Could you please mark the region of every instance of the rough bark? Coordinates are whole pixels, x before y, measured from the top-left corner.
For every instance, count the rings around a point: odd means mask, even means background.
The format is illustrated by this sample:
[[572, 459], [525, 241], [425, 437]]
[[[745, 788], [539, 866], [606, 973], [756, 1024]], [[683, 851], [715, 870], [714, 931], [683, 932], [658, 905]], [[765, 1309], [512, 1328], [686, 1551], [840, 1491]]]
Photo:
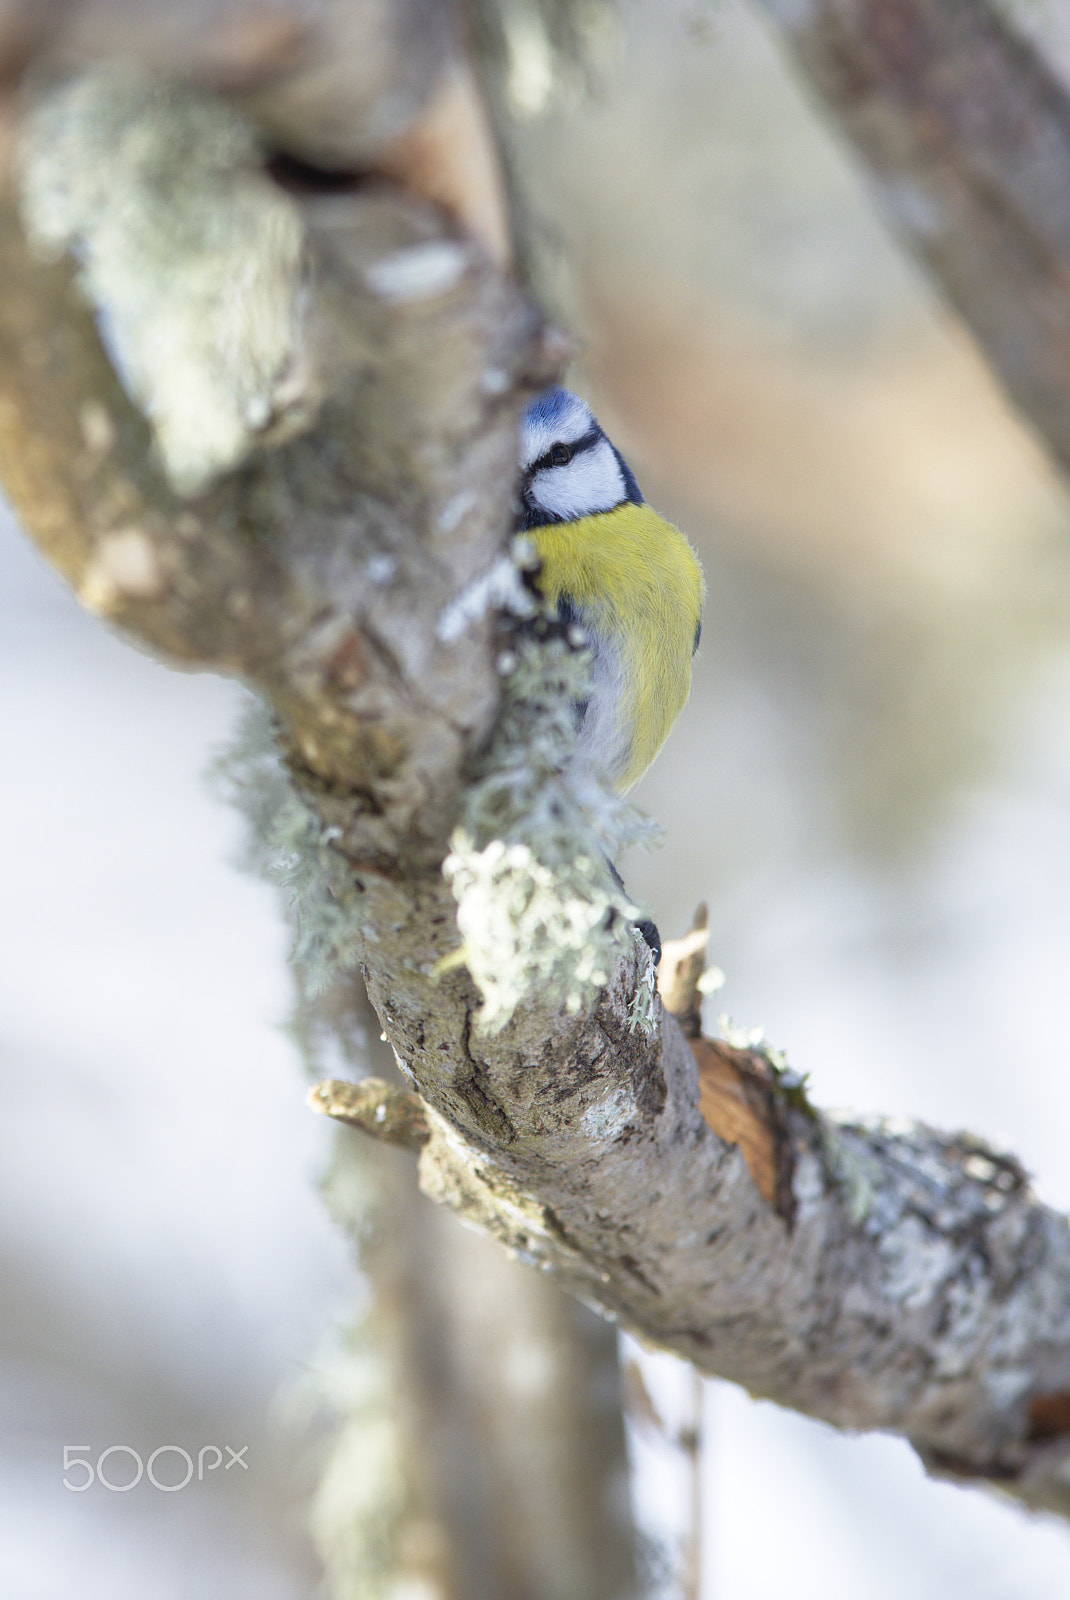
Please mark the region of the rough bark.
[[[477, 763], [492, 761], [501, 694], [492, 645], [513, 474], [515, 417], [528, 387], [552, 375], [551, 351], [516, 286], [462, 228], [463, 214], [430, 209], [392, 159], [393, 185], [367, 180], [379, 143], [358, 133], [344, 147], [365, 162], [362, 181], [311, 190], [300, 163], [322, 158], [323, 130], [316, 117], [307, 141], [283, 65], [259, 78], [255, 95], [232, 58], [225, 83], [290, 162], [286, 173], [311, 265], [304, 329], [310, 415], [297, 438], [247, 441], [240, 463], [191, 499], [178, 496], [155, 465], [147, 426], [121, 392], [66, 266], [42, 267], [28, 248], [8, 189], [0, 222], [0, 473], [26, 528], [89, 604], [142, 643], [186, 665], [241, 673], [272, 701], [291, 771], [361, 904], [355, 943], [370, 995], [401, 1069], [426, 1104], [430, 1135], [421, 1157], [422, 1187], [587, 1301], [701, 1368], [840, 1426], [900, 1432], [935, 1470], [997, 1482], [1030, 1503], [1070, 1513], [1070, 1231], [1032, 1196], [1017, 1165], [968, 1136], [823, 1117], [770, 1055], [718, 1045], [719, 1070], [733, 1072], [750, 1143], [717, 1118], [725, 1081], [699, 1110], [699, 1053], [655, 1001], [650, 1025], [636, 1025], [648, 972], [640, 949], [625, 937], [598, 998], [572, 1010], [555, 987], [533, 983], [497, 1032], [480, 1026], [482, 998], [457, 956], [456, 903], [440, 867]], [[1031, 313], [1010, 369], [1028, 366], [1042, 421], [1066, 407], [1069, 364], [1051, 365]], [[93, 30], [122, 6], [55, 6], [68, 62], [109, 50], [112, 34]], [[205, 67], [196, 8], [184, 11], [184, 36], [162, 56], [136, 32], [138, 57], [217, 87], [225, 80]], [[1059, 275], [1027, 276], [1047, 252], [1007, 250], [1003, 292], [1067, 305]], [[37, 47], [31, 10], [7, 3], [5, 39], [10, 77]], [[913, 85], [956, 69], [933, 5]], [[907, 165], [920, 158], [910, 106], [888, 101], [889, 141]], [[1022, 65], [1016, 49], [991, 25], [985, 67], [1001, 91]], [[987, 249], [989, 221], [980, 204], [961, 204], [956, 226]], [[987, 184], [985, 117], [979, 116], [977, 170]], [[337, 83], [351, 38], [327, 51]], [[409, 83], [409, 44], [389, 58], [397, 70]], [[1056, 177], [1070, 172], [1057, 141], [1048, 155]], [[957, 0], [948, 15], [982, 18], [983, 8]], [[375, 121], [377, 95], [346, 112]], [[164, 28], [164, 7], [146, 9], [147, 26]], [[840, 5], [837, 15], [860, 18], [872, 7]], [[953, 279], [951, 249], [932, 258]], [[1013, 238], [1025, 230], [997, 206]]]
[[[312, 1524], [333, 1597], [393, 1593], [407, 1581], [454, 1600], [633, 1600], [641, 1591], [630, 1511], [621, 1377], [614, 1329], [541, 1274], [534, 1274], [419, 1193], [413, 1152], [429, 1134], [421, 1100], [381, 1077], [314, 1091], [315, 1107], [376, 1135], [374, 1144], [341, 1130], [323, 1192], [333, 1216], [353, 1232], [373, 1296], [331, 1390], [337, 1417], [329, 1460], [314, 1501]], [[304, 1034], [314, 1019], [316, 1039], [357, 1058], [352, 1065], [392, 1072], [388, 1049], [380, 1043], [351, 1051], [354, 1022], [366, 1038], [379, 1025], [356, 985], [342, 983], [301, 1010]]]

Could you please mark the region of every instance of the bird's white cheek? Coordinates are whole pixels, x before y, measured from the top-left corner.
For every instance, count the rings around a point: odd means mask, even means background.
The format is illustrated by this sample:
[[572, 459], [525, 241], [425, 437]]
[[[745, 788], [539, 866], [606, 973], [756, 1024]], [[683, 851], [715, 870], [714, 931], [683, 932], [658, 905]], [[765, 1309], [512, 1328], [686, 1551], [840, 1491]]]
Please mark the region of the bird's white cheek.
[[573, 464], [543, 470], [535, 475], [532, 487], [534, 501], [546, 511], [566, 521], [574, 519], [583, 514], [578, 508], [580, 504], [580, 485], [576, 480]]
[[584, 451], [568, 464], [546, 468], [535, 474], [532, 487], [535, 502], [550, 514], [569, 521], [611, 510], [627, 496], [619, 464], [610, 446], [603, 439], [594, 448]]

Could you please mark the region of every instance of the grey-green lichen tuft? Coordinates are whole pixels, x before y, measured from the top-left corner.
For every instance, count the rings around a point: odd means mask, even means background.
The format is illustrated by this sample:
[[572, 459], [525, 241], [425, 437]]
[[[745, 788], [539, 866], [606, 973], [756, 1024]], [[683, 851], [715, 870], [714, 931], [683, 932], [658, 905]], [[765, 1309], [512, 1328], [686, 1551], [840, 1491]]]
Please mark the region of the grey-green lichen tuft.
[[130, 396], [149, 420], [169, 483], [180, 494], [194, 494], [243, 460], [261, 438], [285, 436], [308, 424], [312, 408], [311, 379], [304, 366], [306, 275], [301, 217], [295, 202], [265, 175], [257, 135], [225, 101], [189, 86], [166, 83], [127, 65], [112, 64], [42, 91], [27, 117], [19, 154], [23, 214], [35, 243], [47, 254], [73, 253], [106, 349]]
[[[479, 1025], [490, 1033], [501, 1029], [532, 994], [572, 1014], [592, 1004], [622, 954], [633, 949], [631, 923], [639, 912], [615, 880], [608, 862], [625, 844], [650, 835], [653, 827], [614, 793], [577, 757], [575, 705], [587, 694], [591, 656], [552, 633], [548, 638], [524, 634], [511, 645], [500, 664], [505, 680], [503, 708], [494, 739], [468, 789], [464, 811], [443, 869], [456, 900], [463, 958], [484, 1000]], [[636, 1009], [635, 1020], [646, 1027], [656, 1010], [651, 1002]]]
[[310, 997], [325, 991], [339, 971], [353, 970], [360, 956], [364, 917], [364, 898], [355, 886], [351, 868], [334, 844], [334, 830], [326, 826], [295, 789], [279, 757], [271, 715], [263, 703], [251, 699], [244, 711], [232, 744], [215, 764], [215, 775], [249, 822], [249, 836], [242, 865], [281, 885], [287, 893], [288, 912], [294, 932], [292, 958]]

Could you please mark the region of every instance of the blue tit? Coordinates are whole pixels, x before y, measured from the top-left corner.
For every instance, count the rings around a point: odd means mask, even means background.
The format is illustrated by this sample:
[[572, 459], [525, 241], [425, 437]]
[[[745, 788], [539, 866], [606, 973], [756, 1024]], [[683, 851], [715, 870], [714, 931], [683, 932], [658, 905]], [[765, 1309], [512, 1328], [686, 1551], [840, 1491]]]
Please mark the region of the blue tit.
[[519, 528], [531, 531], [540, 562], [536, 585], [561, 618], [581, 624], [594, 658], [590, 694], [581, 711], [579, 744], [620, 792], [629, 789], [653, 761], [689, 696], [692, 656], [698, 646], [705, 586], [701, 568], [684, 535], [645, 503], [633, 473], [580, 397], [556, 386], [541, 394], [527, 409], [521, 424]]

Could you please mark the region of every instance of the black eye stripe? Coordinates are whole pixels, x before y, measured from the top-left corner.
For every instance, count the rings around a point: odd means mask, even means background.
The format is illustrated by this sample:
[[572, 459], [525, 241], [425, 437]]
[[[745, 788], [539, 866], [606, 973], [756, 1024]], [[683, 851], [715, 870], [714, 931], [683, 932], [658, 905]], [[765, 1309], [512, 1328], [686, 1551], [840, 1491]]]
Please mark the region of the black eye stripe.
[[554, 445], [535, 461], [528, 470], [532, 474], [545, 469], [551, 469], [556, 465], [552, 459], [553, 449], [559, 444], [566, 444], [573, 460], [579, 454], [591, 449], [605, 437], [601, 430], [595, 426], [579, 439], [571, 443], [563, 440], [555, 441]]

